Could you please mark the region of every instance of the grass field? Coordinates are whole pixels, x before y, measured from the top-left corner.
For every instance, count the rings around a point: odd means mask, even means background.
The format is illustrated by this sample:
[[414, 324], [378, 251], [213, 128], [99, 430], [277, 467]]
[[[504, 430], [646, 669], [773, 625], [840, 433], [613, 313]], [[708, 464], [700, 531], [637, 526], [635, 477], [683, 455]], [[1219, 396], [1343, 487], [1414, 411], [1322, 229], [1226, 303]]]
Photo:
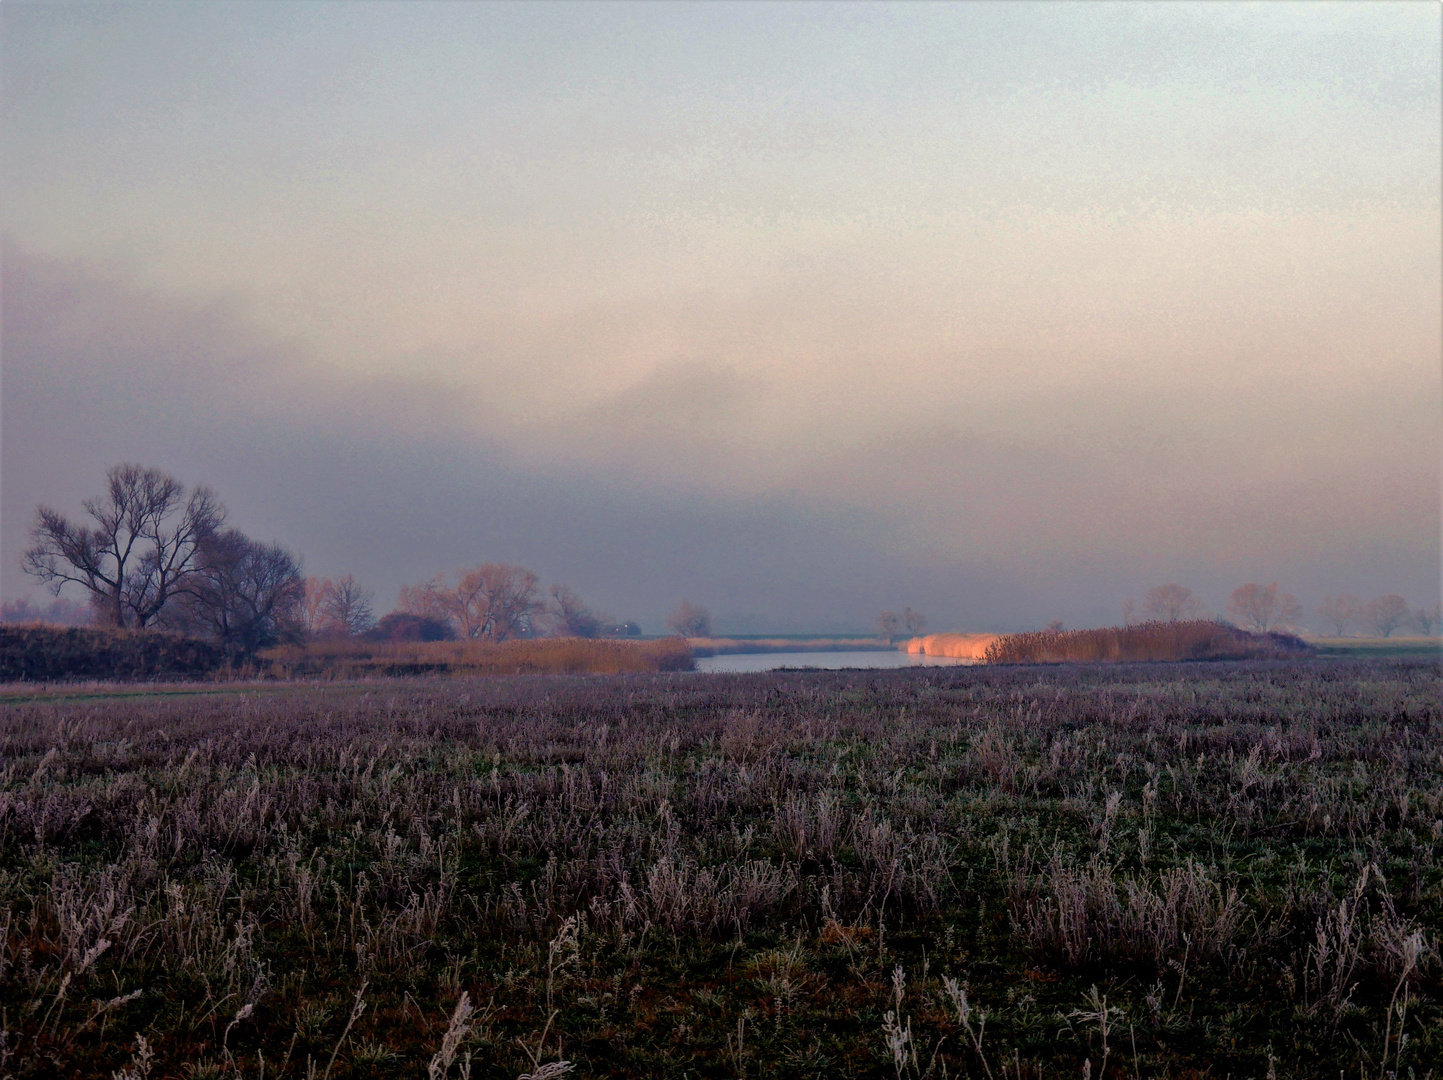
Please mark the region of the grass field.
[[1416, 657], [1425, 658], [1443, 658], [1443, 638], [1433, 637], [1411, 637], [1401, 636], [1386, 638], [1349, 638], [1311, 637], [1306, 640], [1322, 655], [1346, 657], [1359, 659]]
[[0, 1071], [14, 1077], [458, 1077], [578, 1076], [693, 1077], [1207, 1077], [1428, 1076], [1443, 1056], [1439, 931], [1443, 923], [1443, 725], [1438, 662], [1334, 658], [1285, 662], [969, 668], [727, 675], [525, 676], [230, 686], [16, 689], [0, 700]]

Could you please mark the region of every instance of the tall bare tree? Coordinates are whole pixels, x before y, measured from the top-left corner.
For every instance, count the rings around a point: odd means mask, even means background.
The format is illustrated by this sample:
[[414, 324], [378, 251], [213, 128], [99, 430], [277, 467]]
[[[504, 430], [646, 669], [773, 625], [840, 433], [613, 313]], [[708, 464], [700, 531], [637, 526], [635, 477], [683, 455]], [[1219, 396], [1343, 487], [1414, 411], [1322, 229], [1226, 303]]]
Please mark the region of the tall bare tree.
[[1169, 622], [1185, 621], [1196, 618], [1202, 613], [1204, 606], [1202, 600], [1189, 588], [1174, 583], [1156, 586], [1149, 589], [1144, 596], [1142, 611], [1145, 618]]
[[222, 643], [234, 654], [250, 656], [263, 647], [303, 637], [302, 619], [305, 602], [305, 582], [296, 559], [281, 546], [254, 541], [235, 528], [208, 535], [199, 547], [196, 569], [185, 590], [163, 614], [163, 624], [192, 633], [202, 633]]
[[1432, 636], [1438, 632], [1440, 625], [1440, 615], [1443, 615], [1443, 605], [1435, 603], [1432, 608], [1419, 607], [1414, 613], [1413, 620], [1419, 632], [1425, 636]]
[[926, 629], [928, 622], [926, 617], [908, 606], [904, 608], [902, 615], [902, 625], [908, 635], [916, 636], [920, 634]]
[[686, 599], [682, 599], [676, 610], [667, 619], [668, 628], [677, 634], [689, 638], [708, 637], [711, 633], [710, 615], [705, 608]]
[[483, 634], [492, 640], [500, 641], [525, 635], [532, 631], [534, 619], [545, 609], [537, 595], [540, 579], [534, 572], [519, 566], [501, 563], [488, 563], [478, 567], [467, 576], [475, 575], [480, 581], [480, 594], [485, 603], [488, 618]]
[[320, 579], [312, 577], [306, 579], [302, 620], [307, 636], [313, 639], [335, 639], [357, 636], [372, 628], [376, 621], [372, 610], [373, 593], [359, 584], [353, 575], [348, 573], [333, 580], [329, 578]]
[[1344, 637], [1349, 626], [1360, 617], [1363, 605], [1355, 595], [1340, 595], [1338, 596], [1326, 596], [1316, 609], [1316, 614], [1332, 626], [1337, 637]]
[[1400, 595], [1390, 594], [1367, 602], [1363, 609], [1363, 619], [1366, 625], [1381, 637], [1387, 638], [1409, 617], [1410, 613], [1407, 603]]
[[1295, 625], [1302, 615], [1302, 607], [1292, 594], [1279, 594], [1277, 582], [1265, 586], [1255, 583], [1248, 583], [1234, 590], [1226, 609], [1246, 627], [1260, 634]]
[[113, 626], [138, 628], [150, 625], [174, 597], [185, 592], [198, 570], [198, 550], [224, 524], [225, 512], [208, 487], [198, 487], [188, 493], [182, 482], [157, 469], [122, 463], [106, 471], [106, 494], [82, 503], [94, 524], [76, 523], [45, 505], [39, 506], [32, 532], [33, 546], [23, 555], [24, 570], [49, 586], [57, 594], [66, 583], [76, 583], [88, 592], [99, 622]]
[[553, 584], [549, 591], [548, 613], [558, 633], [567, 636], [590, 638], [597, 637], [611, 620], [609, 616], [594, 611], [588, 607], [574, 590], [563, 584]]
[[901, 631], [902, 625], [900, 617], [893, 611], [883, 611], [878, 614], [875, 623], [879, 636], [885, 639], [888, 644], [892, 644]]
[[402, 588], [398, 604], [402, 611], [422, 618], [445, 620], [463, 637], [501, 641], [531, 633], [534, 619], [545, 609], [537, 597], [540, 579], [534, 572], [522, 567], [501, 563], [487, 563], [468, 570], [458, 571], [456, 583], [452, 585], [443, 573], [424, 585]]

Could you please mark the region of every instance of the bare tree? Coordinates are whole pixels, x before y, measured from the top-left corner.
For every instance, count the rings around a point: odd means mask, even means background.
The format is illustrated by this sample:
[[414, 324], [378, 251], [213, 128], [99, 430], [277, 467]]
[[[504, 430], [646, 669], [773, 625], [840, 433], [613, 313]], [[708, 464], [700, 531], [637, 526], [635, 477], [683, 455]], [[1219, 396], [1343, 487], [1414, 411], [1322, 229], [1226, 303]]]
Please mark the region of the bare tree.
[[1134, 598], [1129, 598], [1122, 604], [1122, 617], [1123, 625], [1128, 626], [1133, 625], [1136, 608], [1136, 604]]
[[405, 586], [400, 589], [398, 599], [398, 612], [413, 615], [419, 618], [445, 622], [449, 625], [454, 625], [453, 614], [457, 603], [445, 574], [438, 574], [433, 580], [417, 586]]
[[599, 637], [604, 627], [611, 622], [610, 616], [595, 612], [585, 605], [581, 598], [573, 589], [563, 584], [553, 584], [549, 591], [548, 612], [558, 633], [567, 636], [590, 638]]
[[1156, 586], [1149, 589], [1144, 597], [1142, 611], [1145, 618], [1169, 622], [1185, 621], [1196, 618], [1202, 613], [1204, 606], [1200, 598], [1195, 595], [1191, 589], [1174, 583]]
[[1292, 594], [1279, 594], [1277, 582], [1265, 586], [1255, 583], [1248, 583], [1233, 591], [1227, 607], [1228, 612], [1254, 632], [1263, 633], [1295, 625], [1302, 615], [1302, 607]]
[[375, 623], [372, 605], [374, 593], [361, 585], [352, 574], [348, 573], [339, 577], [331, 584], [323, 603], [323, 611], [328, 621], [346, 636], [356, 636], [370, 629]]
[[540, 579], [533, 571], [509, 564], [486, 563], [469, 570], [458, 571], [456, 585], [451, 585], [443, 573], [424, 585], [401, 589], [399, 607], [404, 612], [425, 619], [447, 621], [463, 637], [501, 641], [531, 633], [534, 619], [545, 609], [536, 596]]
[[668, 617], [667, 626], [675, 633], [688, 638], [707, 637], [711, 635], [710, 615], [705, 608], [684, 598], [676, 610]]
[[1440, 615], [1443, 615], [1443, 605], [1436, 604], [1430, 609], [1420, 607], [1414, 613], [1414, 622], [1420, 633], [1425, 636], [1432, 636], [1438, 632], [1440, 625]]
[[921, 634], [926, 629], [928, 621], [925, 616], [906, 606], [902, 615], [902, 624], [907, 634], [914, 636]]
[[888, 644], [892, 644], [900, 633], [902, 625], [901, 620], [895, 612], [889, 611], [883, 611], [878, 614], [875, 623], [879, 636], [885, 639]]
[[108, 469], [106, 495], [82, 503], [94, 524], [75, 523], [51, 508], [40, 505], [32, 531], [33, 546], [23, 554], [24, 570], [48, 585], [57, 594], [66, 583], [76, 583], [86, 590], [100, 622], [118, 627], [144, 627], [150, 624], [173, 597], [184, 592], [198, 568], [198, 549], [224, 524], [225, 512], [208, 487], [197, 487], [188, 494], [181, 482], [159, 470], [123, 463]]
[[1410, 613], [1407, 603], [1402, 597], [1395, 594], [1390, 594], [1370, 601], [1364, 605], [1362, 615], [1365, 624], [1381, 637], [1386, 638], [1409, 617]]
[[479, 594], [485, 606], [486, 620], [482, 633], [491, 640], [500, 641], [528, 634], [532, 631], [534, 618], [545, 609], [537, 596], [540, 580], [534, 572], [519, 566], [501, 563], [488, 563], [478, 567], [463, 577], [463, 587], [467, 587], [474, 580], [479, 582]]
[[1044, 630], [1049, 633], [1062, 633], [1065, 629], [1065, 625], [1062, 620], [1054, 619], [1049, 622]]
[[1362, 610], [1362, 604], [1356, 596], [1351, 595], [1326, 596], [1315, 610], [1316, 614], [1332, 626], [1337, 637], [1345, 636], [1349, 625], [1359, 618]]
[[304, 632], [302, 622], [306, 588], [297, 560], [280, 545], [256, 542], [234, 528], [207, 536], [199, 547], [196, 571], [163, 617], [163, 624], [183, 631], [205, 634], [224, 644], [231, 653], [248, 656], [265, 647], [283, 641], [300, 639]]

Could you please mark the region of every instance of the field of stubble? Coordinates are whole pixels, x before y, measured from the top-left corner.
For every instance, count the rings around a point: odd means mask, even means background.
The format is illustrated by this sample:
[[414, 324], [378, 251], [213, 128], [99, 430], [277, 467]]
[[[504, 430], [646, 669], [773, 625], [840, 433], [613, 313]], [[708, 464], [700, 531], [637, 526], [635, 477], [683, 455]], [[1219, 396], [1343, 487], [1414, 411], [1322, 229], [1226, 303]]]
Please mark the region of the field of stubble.
[[1437, 662], [1328, 660], [1274, 663], [425, 680], [191, 688], [194, 692], [8, 689], [0, 703], [0, 1075], [20, 1077], [556, 1077], [1133, 1077], [1425, 1077], [1442, 1059], [1443, 735]]

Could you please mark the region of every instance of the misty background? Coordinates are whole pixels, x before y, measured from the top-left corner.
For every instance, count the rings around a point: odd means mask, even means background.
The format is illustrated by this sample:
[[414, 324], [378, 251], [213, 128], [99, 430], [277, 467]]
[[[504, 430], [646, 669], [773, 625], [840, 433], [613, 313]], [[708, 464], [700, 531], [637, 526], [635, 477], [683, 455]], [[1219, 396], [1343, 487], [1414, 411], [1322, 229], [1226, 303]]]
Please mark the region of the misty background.
[[937, 630], [1117, 623], [1123, 601], [1165, 581], [1192, 586], [1217, 614], [1237, 584], [1277, 580], [1311, 610], [1324, 593], [1402, 593], [1414, 606], [1439, 600], [1443, 426], [1440, 212], [1440, 8], [1422, 4], [512, 5], [10, 5], [3, 6], [3, 427], [0, 432], [0, 593], [42, 598], [19, 564], [37, 502], [75, 515], [112, 463], [135, 460], [214, 487], [241, 529], [303, 554], [308, 574], [356, 574], [387, 611], [398, 587], [489, 559], [522, 564], [655, 633], [682, 595], [706, 605], [719, 632], [868, 631], [879, 608], [917, 607]]

